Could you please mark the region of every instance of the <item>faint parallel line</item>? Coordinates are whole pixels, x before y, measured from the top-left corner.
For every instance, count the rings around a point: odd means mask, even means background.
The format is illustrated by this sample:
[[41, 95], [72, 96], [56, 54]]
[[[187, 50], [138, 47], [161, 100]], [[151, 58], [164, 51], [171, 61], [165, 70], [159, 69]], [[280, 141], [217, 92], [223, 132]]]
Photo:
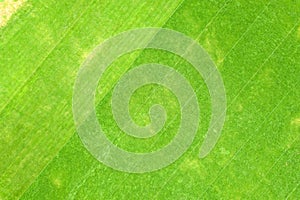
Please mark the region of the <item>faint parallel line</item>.
[[[216, 13], [211, 19], [205, 26], [202, 30], [198, 35], [195, 40], [195, 41], [199, 40], [199, 39], [204, 32], [207, 28], [214, 20], [219, 14], [226, 6], [230, 1], [233, 1], [231, 0], [227, 0], [223, 5]], [[146, 97], [145, 103], [142, 105], [146, 105], [145, 104], [150, 98], [150, 94], [147, 99]], [[125, 182], [126, 178], [125, 178], [119, 185], [123, 184]], [[151, 94], [154, 94], [156, 90], [154, 89], [153, 89]], [[118, 190], [117, 188], [112, 195], [114, 195]], [[175, 67], [178, 63], [179, 64], [180, 61], [179, 61], [175, 63]], [[185, 50], [184, 55], [187, 51], [189, 47], [188, 47], [186, 51]], [[140, 108], [142, 107], [141, 105]], [[155, 143], [152, 145], [153, 146]]]
[[[266, 175], [263, 176], [266, 177], [272, 170], [277, 164], [285, 153], [289, 150], [290, 150], [290, 148], [286, 148], [288, 149], [285, 149], [274, 163], [267, 172]], [[251, 190], [251, 194], [256, 190], [260, 183], [261, 185], [262, 181], [261, 179], [253, 190]], [[299, 137], [300, 136], [296, 137], [290, 145], [292, 146], [299, 138]], [[288, 161], [290, 160], [289, 158]]]
[[[196, 41], [200, 38], [203, 32], [207, 29], [208, 25], [212, 23], [212, 22], [223, 8], [231, 1], [233, 0], [227, 0], [223, 6], [218, 10], [216, 14], [206, 25], [198, 35], [195, 40]], [[146, 98], [144, 102], [140, 107], [139, 111], [135, 112], [134, 115], [138, 113], [141, 109], [148, 101], [149, 100], [151, 95], [153, 95], [156, 91], [155, 87], [151, 92], [151, 94]], [[169, 18], [168, 20], [172, 17], [176, 10], [179, 8], [177, 8], [176, 8], [173, 13]], [[175, 66], [181, 62], [179, 61], [175, 63]], [[183, 0], [180, 5], [177, 6], [180, 7], [183, 2]], [[134, 63], [137, 59], [136, 59], [132, 62]], [[164, 26], [163, 24], [162, 28]], [[166, 74], [165, 78], [167, 76]], [[166, 20], [166, 22], [165, 25], [167, 22]], [[185, 54], [187, 51], [186, 49], [186, 51]]]
[[[118, 81], [115, 83], [113, 83], [111, 89], [109, 89], [107, 93], [99, 100], [99, 103], [106, 97], [110, 94], [108, 93], [113, 90], [113, 89], [116, 85]], [[130, 64], [131, 65], [133, 65], [137, 60], [142, 53], [143, 52], [139, 53], [136, 57]], [[125, 74], [126, 73], [127, 73], [128, 70], [130, 70], [130, 66], [129, 69], [128, 67], [124, 73], [121, 74], [121, 76]], [[149, 44], [156, 35], [156, 33], [150, 40], [148, 43]], [[113, 73], [113, 71], [111, 71], [106, 74], [109, 75]], [[143, 8], [141, 7], [143, 6], [139, 7], [139, 10]], [[116, 32], [118, 28], [116, 28], [115, 31]], [[184, 0], [180, 3], [181, 5]], [[175, 9], [176, 9], [179, 7], [177, 6]], [[173, 13], [170, 15], [173, 15], [174, 11]], [[169, 20], [170, 16], [169, 18], [166, 20]], [[164, 24], [161, 26], [164, 26], [165, 22]]]
[[[85, 13], [87, 9], [86, 9], [82, 12], [81, 12], [80, 16], [76, 17], [78, 18], [74, 20], [74, 22], [61, 38], [54, 46], [47, 55], [38, 66], [29, 77], [24, 83], [21, 87], [18, 88], [12, 96], [13, 97], [9, 99], [12, 100], [17, 93], [21, 90], [34, 75], [41, 66], [43, 63], [49, 56], [53, 51], [59, 44], [64, 38], [68, 33], [74, 26], [81, 17]], [[87, 8], [91, 5], [93, 1], [91, 1], [91, 2], [87, 7]], [[4, 107], [8, 105], [11, 102], [8, 102]], [[1, 111], [0, 109], [0, 113], [4, 110], [2, 109]], [[5, 169], [3, 174], [4, 174], [6, 170]]]
[[[182, 6], [182, 5], [185, 0], [183, 0], [175, 9], [171, 14], [170, 16], [162, 26], [163, 28], [164, 26], [175, 13], [178, 9], [178, 8]], [[230, 1], [232, 0], [228, 0], [222, 8], [220, 9], [219, 10], [217, 13], [213, 18], [217, 17], [215, 16], [217, 15], [218, 15], [221, 9]], [[209, 24], [214, 20], [210, 20], [210, 21], [205, 27], [203, 30], [205, 30], [208, 25]], [[198, 36], [197, 38], [201, 37], [199, 36], [205, 31], [202, 31]], [[145, 101], [145, 102], [149, 100], [149, 96]], [[122, 183], [126, 180], [126, 179], [127, 178], [123, 179]], [[154, 93], [155, 89], [154, 89], [152, 93]], [[178, 64], [178, 63], [179, 62], [175, 63]], [[135, 115], [137, 113], [136, 111]], [[117, 191], [116, 189], [115, 193]], [[114, 194], [113, 192], [112, 196]], [[135, 62], [134, 60], [133, 62]]]
[[[61, 38], [54, 46], [49, 52], [46, 56], [38, 66], [24, 83], [21, 87], [19, 87], [9, 100], [5, 105], [0, 111], [0, 114], [4, 109], [18, 92], [24, 87], [25, 87], [26, 83], [31, 79], [40, 67], [41, 67], [43, 63], [55, 49], [63, 40], [67, 35], [74, 27], [75, 25], [79, 20], [86, 12], [94, 2], [95, 1], [90, 1], [90, 2], [86, 7], [74, 21], [68, 29], [69, 30], [66, 30]], [[22, 197], [22, 196], [32, 184], [33, 182], [20, 194], [20, 197]], [[13, 163], [13, 161], [6, 169], [5, 171], [4, 169], [3, 176], [6, 172], [10, 167]]]
[[[219, 172], [216, 178], [211, 182], [207, 188], [201, 195], [202, 198], [205, 193], [206, 193], [209, 187], [210, 186], [214, 184], [219, 178], [224, 170], [225, 170], [227, 166], [229, 166], [234, 159], [248, 143], [254, 136], [254, 134], [252, 134], [241, 146], [235, 153], [232, 157]], [[264, 119], [259, 128], [256, 129], [255, 132], [259, 131], [263, 126], [264, 124], [271, 115], [278, 107], [288, 95], [290, 93], [288, 92], [277, 104], [272, 110], [271, 112], [266, 115]]]
[[[66, 36], [69, 32], [83, 15], [91, 5], [93, 2], [92, 0], [91, 2], [83, 12], [76, 18], [72, 24], [68, 29], [69, 30], [65, 31], [63, 35], [60, 39], [49, 52], [50, 53], [47, 53], [46, 57], [42, 60], [38, 66], [28, 78], [24, 81], [23, 85], [22, 85], [16, 90], [15, 91], [9, 100], [0, 110], [0, 115], [5, 108], [21, 89], [23, 89], [31, 78], [35, 75], [38, 70], [42, 65], [43, 63], [55, 49]], [[4, 174], [11, 165], [8, 165], [10, 166], [6, 168], [3, 173]]]
[[[175, 13], [182, 5], [185, 0], [182, 0], [176, 7], [174, 10], [166, 20], [165, 23], [160, 27], [164, 27], [165, 25]], [[139, 56], [138, 55], [131, 64], [132, 64], [136, 61], [141, 54], [140, 52]], [[149, 44], [152, 40], [156, 35], [156, 33], [151, 39], [149, 42]], [[83, 181], [89, 177], [90, 176], [86, 176], [83, 180]], [[103, 97], [104, 99], [109, 93], [109, 92]], [[149, 98], [149, 97], [146, 99], [146, 102]], [[135, 114], [139, 113], [137, 112], [135, 113], [133, 114]], [[124, 178], [123, 182], [125, 180]], [[100, 101], [99, 102], [100, 104]]]
[[[270, 5], [271, 1], [269, 1], [268, 4], [265, 5], [263, 10], [259, 13], [255, 19], [248, 27], [245, 32], [241, 35], [237, 41], [232, 47], [226, 54], [222, 59], [223, 60], [228, 56], [231, 51], [231, 49], [232, 51], [244, 36], [250, 29], [249, 27], [252, 27], [253, 25], [259, 17], [265, 10]], [[234, 103], [230, 103], [232, 104], [227, 107], [228, 108]], [[175, 173], [175, 172], [171, 175], [172, 177]], [[198, 142], [196, 146], [200, 145], [199, 144]], [[156, 196], [157, 197], [159, 193], [159, 191]], [[175, 171], [176, 171], [179, 169], [177, 168]], [[170, 176], [170, 178], [169, 180], [168, 178], [168, 182], [171, 178]], [[162, 188], [165, 186], [163, 185], [161, 188]], [[235, 98], [234, 100], [231, 102], [234, 102]], [[237, 97], [239, 95], [238, 93]]]
[[[150, 97], [151, 96], [155, 93], [156, 89], [153, 89], [151, 92], [151, 94], [147, 96], [147, 97], [144, 102], [140, 107], [139, 105], [139, 110], [132, 114], [134, 115], [138, 114], [141, 110], [144, 105], [149, 101]], [[166, 24], [175, 13], [182, 5], [185, 0], [182, 0], [170, 15], [165, 22], [161, 27], [164, 27]], [[131, 64], [132, 66], [135, 63], [141, 54], [142, 53], [140, 53]], [[149, 44], [154, 39], [157, 34], [155, 34], [150, 40], [148, 43]], [[115, 85], [119, 82], [117, 81], [114, 85]], [[117, 138], [116, 139], [112, 141], [115, 142]], [[179, 63], [177, 62], [175, 65], [176, 65]], [[128, 70], [124, 73], [125, 74]], [[105, 95], [104, 97], [106, 97]]]
[[235, 101], [236, 99], [239, 95], [252, 80], [258, 73], [261, 70], [265, 63], [267, 63], [267, 62], [273, 55], [282, 44], [289, 35], [293, 32], [297, 25], [298, 25], [299, 21], [298, 21], [287, 34], [279, 43], [274, 49], [271, 53], [267, 58], [268, 59], [265, 59], [258, 69], [249, 80], [245, 84], [239, 92], [232, 101]]
[[[295, 28], [297, 26], [298, 22], [294, 25], [294, 26], [281, 41], [275, 48], [267, 58], [268, 59], [265, 59], [258, 69], [245, 85], [242, 88], [231, 102], [231, 103], [227, 108], [227, 109], [233, 105], [233, 103], [241, 93], [251, 81], [257, 74], [267, 61], [268, 61], [283, 42], [290, 34]], [[221, 170], [222, 171], [226, 168], [235, 157], [245, 145], [251, 138], [250, 136], [249, 140], [247, 140], [235, 154], [233, 157]], [[192, 150], [192, 151], [198, 146], [200, 142], [198, 142]], [[172, 175], [170, 176], [173, 176], [178, 169], [178, 166], [176, 170], [175, 169]], [[210, 184], [211, 185], [215, 182], [218, 177]], [[202, 195], [208, 190], [207, 188], [204, 193]], [[171, 177], [168, 180], [168, 181], [171, 180]], [[163, 185], [161, 188], [162, 188], [165, 186]], [[158, 192], [157, 195], [155, 196], [158, 196]]]
[[259, 18], [269, 6], [270, 5], [272, 1], [270, 1], [264, 6], [264, 10], [263, 8], [262, 10], [256, 17], [252, 23], [248, 26], [246, 30], [239, 38], [235, 43], [229, 50], [222, 59], [222, 60], [226, 60], [225, 59], [232, 51], [243, 38], [248, 32], [256, 22]]
[[227, 5], [227, 4], [231, 2], [233, 0], [226, 0], [224, 4], [223, 5], [211, 19], [206, 25], [196, 38], [195, 40], [197, 41], [207, 29], [207, 28], [217, 17], [220, 13]]
[[98, 169], [99, 165], [95, 165], [95, 166], [89, 168], [89, 169], [81, 181], [75, 185], [71, 191], [69, 193], [66, 199], [72, 200], [73, 199], [74, 199], [77, 193], [79, 188], [83, 185], [84, 185], [87, 179]]
[[[173, 173], [166, 182], [166, 183], [170, 181], [173, 175], [175, 175], [179, 168], [180, 167], [176, 168], [173, 172]], [[195, 148], [192, 148], [192, 151], [196, 150], [195, 149], [198, 145], [199, 144], [195, 145]], [[250, 138], [242, 145], [242, 146], [245, 145], [249, 140], [250, 142]], [[265, 118], [265, 119], [262, 124], [262, 126], [265, 122], [267, 118], [266, 116]], [[224, 168], [225, 170], [225, 167], [224, 167], [220, 170], [219, 175]], [[236, 153], [240, 151], [242, 148], [241, 148], [239, 149], [238, 149]], [[286, 98], [287, 95], [281, 100], [281, 101], [285, 98]], [[166, 185], [164, 185], [160, 188], [162, 188]], [[270, 113], [267, 115], [268, 116], [272, 113]], [[234, 159], [232, 158], [229, 162]], [[217, 178], [213, 181], [214, 183]], [[280, 101], [279, 104], [277, 106], [281, 103]], [[275, 109], [274, 107], [273, 111]], [[230, 163], [225, 163], [228, 164]], [[273, 112], [272, 110], [271, 112]], [[159, 191], [161, 191], [160, 189]]]
[[[267, 175], [268, 177], [268, 175], [277, 164], [280, 160], [286, 153], [289, 149], [290, 151], [290, 148], [286, 148], [275, 161], [266, 173], [267, 174], [263, 175], [264, 179]], [[262, 182], [262, 178], [256, 185], [247, 195], [248, 196], [252, 194], [259, 186], [263, 181]], [[294, 139], [290, 145], [292, 146], [299, 138], [299, 137], [299, 136], [295, 138], [297, 139]]]
[[[243, 144], [241, 146], [236, 152], [230, 161], [221, 169], [219, 175], [218, 173], [218, 177], [209, 185], [211, 185], [217, 180], [220, 175], [223, 170], [224, 172], [224, 169], [228, 166], [241, 150], [250, 140], [254, 136], [250, 136], [248, 140]], [[294, 26], [283, 39], [280, 43], [267, 58], [263, 64], [262, 64], [263, 66], [265, 62], [266, 64], [266, 61], [270, 59], [270, 58], [278, 48], [283, 42], [290, 34], [295, 28], [298, 23], [298, 21]], [[248, 84], [251, 80], [254, 77], [252, 76], [248, 82], [245, 84]], [[261, 68], [261, 66], [258, 71], [254, 74], [257, 74], [258, 72]], [[286, 98], [289, 93], [288, 91], [288, 94], [283, 97]], [[236, 97], [242, 92], [240, 91]], [[272, 113], [274, 110], [278, 105], [273, 109]], [[246, 87], [244, 87], [240, 90], [242, 90]], [[209, 189], [207, 189], [203, 194], [208, 190]], [[233, 101], [236, 99], [235, 97]]]
[[[47, 164], [43, 169], [38, 175], [36, 178], [37, 179], [40, 175], [40, 174], [44, 173], [43, 172], [51, 162], [55, 159], [55, 155], [58, 155], [65, 146], [69, 143], [71, 139], [76, 133], [76, 130], [63, 145], [60, 149], [53, 157]], [[117, 28], [114, 30], [117, 31]], [[107, 95], [108, 94], [104, 95], [107, 96]]]
[[[15, 89], [15, 91], [8, 100], [2, 107], [0, 110], [0, 115], [6, 107], [14, 98], [26, 85], [32, 78], [41, 67], [43, 64], [48, 58], [51, 54], [58, 46], [68, 34], [74, 27], [74, 26], [83, 15], [86, 11], [88, 9], [84, 9], [80, 14], [74, 21], [69, 28], [65, 31], [60, 39], [54, 45], [46, 55], [37, 66], [32, 73], [19, 87]], [[87, 8], [91, 5], [93, 1], [91, 1]]]
[[296, 190], [298, 187], [300, 183], [299, 181], [298, 183], [291, 191], [288, 195], [287, 194], [286, 200], [289, 199], [293, 192], [296, 191]]
[[[75, 131], [60, 149], [56, 154], [56, 155], [60, 154], [58, 153], [61, 152], [61, 151], [70, 141], [72, 137], [75, 137], [73, 136], [77, 133]], [[49, 164], [54, 160], [56, 156], [53, 156], [53, 157], [43, 169], [37, 176], [34, 180], [35, 180], [44, 172]], [[31, 186], [34, 182], [35, 181], [33, 181], [21, 195], [20, 197], [22, 197]], [[183, 1], [186, 1], [184, 0], [180, 3], [182, 4]], [[108, 95], [107, 93], [104, 97]], [[116, 28], [115, 32], [117, 30]]]

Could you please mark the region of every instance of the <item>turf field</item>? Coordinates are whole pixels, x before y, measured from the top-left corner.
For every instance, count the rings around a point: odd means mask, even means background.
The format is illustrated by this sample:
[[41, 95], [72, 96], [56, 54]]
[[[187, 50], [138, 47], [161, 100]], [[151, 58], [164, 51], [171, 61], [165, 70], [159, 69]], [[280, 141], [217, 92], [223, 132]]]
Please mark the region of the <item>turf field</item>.
[[[0, 199], [205, 199], [300, 199], [300, 193], [300, 2], [296, 0], [271, 1], [239, 0], [214, 1], [184, 0], [157, 0], [153, 1], [131, 0], [66, 0], [56, 1], [28, 0], [21, 3], [17, 9], [10, 10], [0, 28]], [[139, 174], [121, 172], [108, 167], [95, 159], [83, 145], [76, 131], [73, 118], [72, 105], [73, 88], [78, 71], [84, 61], [93, 49], [105, 40], [123, 31], [145, 27], [162, 27], [178, 31], [194, 39], [208, 52], [222, 76], [226, 91], [227, 105], [226, 119], [221, 136], [214, 149], [203, 159], [199, 159], [199, 151], [209, 125], [211, 110], [211, 104], [208, 90], [203, 79], [188, 62], [178, 56], [166, 51], [149, 49], [135, 51], [118, 58], [105, 72], [99, 83], [95, 99], [95, 104], [98, 120], [107, 136], [117, 147], [134, 152], [148, 152], [158, 150], [170, 142], [175, 135], [180, 123], [180, 107], [173, 93], [163, 87], [156, 85], [148, 85], [137, 90], [131, 98], [129, 110], [134, 121], [140, 125], [146, 125], [150, 122], [148, 111], [152, 104], [160, 104], [164, 106], [168, 117], [164, 129], [156, 135], [148, 139], [138, 139], [127, 135], [119, 129], [114, 120], [111, 109], [112, 92], [116, 83], [127, 71], [144, 63], [159, 63], [173, 67], [187, 79], [196, 92], [200, 109], [200, 119], [199, 128], [194, 141], [186, 153], [175, 162], [167, 167], [157, 171]], [[5, 12], [1, 5], [8, 1], [0, 1], [0, 16]]]

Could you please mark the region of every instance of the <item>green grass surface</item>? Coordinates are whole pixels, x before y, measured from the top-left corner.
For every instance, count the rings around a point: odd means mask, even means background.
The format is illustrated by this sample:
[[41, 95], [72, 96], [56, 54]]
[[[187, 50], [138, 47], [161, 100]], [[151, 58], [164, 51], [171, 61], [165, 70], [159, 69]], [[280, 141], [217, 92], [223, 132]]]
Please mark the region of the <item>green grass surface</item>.
[[[210, 1], [182, 0], [164, 1], [118, 0], [108, 1], [37, 1], [29, 0], [10, 20], [6, 26], [0, 29], [0, 199], [188, 199], [299, 199], [300, 163], [300, 7], [300, 1], [248, 1], [244, 0]], [[75, 78], [81, 64], [92, 49], [106, 39], [120, 32], [138, 27], [164, 27], [179, 31], [198, 41], [211, 56], [223, 77], [228, 103], [226, 120], [221, 137], [213, 151], [204, 159], [198, 159], [199, 150], [208, 127], [210, 112], [210, 98], [203, 80], [187, 62], [168, 52], [152, 50], [137, 51], [123, 56], [114, 62], [98, 85], [102, 90], [96, 96], [96, 106], [99, 120], [111, 141], [124, 149], [137, 152], [148, 152], [162, 147], [172, 139], [178, 127], [179, 121], [179, 105], [174, 96], [164, 88], [153, 85], [141, 88], [132, 97], [130, 108], [133, 118], [138, 124], [145, 125], [149, 120], [147, 113], [150, 106], [157, 102], [165, 105], [168, 113], [167, 128], [149, 140], [134, 139], [121, 132], [113, 119], [110, 105], [113, 86], [126, 71], [143, 63], [156, 62], [172, 66], [188, 79], [196, 90], [201, 110], [201, 121], [199, 130], [193, 144], [181, 158], [167, 168], [154, 172], [142, 174], [129, 174], [113, 170], [100, 163], [85, 149], [76, 133], [72, 113], [72, 95]]]

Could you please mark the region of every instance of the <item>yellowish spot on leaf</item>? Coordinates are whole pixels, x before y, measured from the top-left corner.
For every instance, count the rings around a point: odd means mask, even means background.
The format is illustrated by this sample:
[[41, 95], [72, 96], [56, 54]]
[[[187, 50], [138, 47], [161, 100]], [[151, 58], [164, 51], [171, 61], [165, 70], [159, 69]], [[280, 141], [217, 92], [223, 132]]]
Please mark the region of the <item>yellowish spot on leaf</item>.
[[187, 159], [187, 161], [186, 159], [182, 165], [181, 164], [181, 169], [184, 170], [198, 169], [199, 167], [199, 159]]
[[219, 67], [223, 64], [224, 59], [224, 55], [223, 53], [218, 46], [217, 40], [215, 39], [213, 34], [211, 35], [205, 39], [203, 46], [204, 48], [209, 54], [215, 62], [216, 66]]
[[60, 188], [62, 183], [61, 184], [61, 180], [57, 178], [53, 180], [53, 184], [58, 188]]
[[238, 112], [242, 112], [243, 110], [243, 106], [240, 102], [238, 105], [237, 103], [237, 110]]
[[300, 127], [300, 118], [295, 118], [297, 119], [293, 119], [291, 122], [292, 127], [293, 126]]

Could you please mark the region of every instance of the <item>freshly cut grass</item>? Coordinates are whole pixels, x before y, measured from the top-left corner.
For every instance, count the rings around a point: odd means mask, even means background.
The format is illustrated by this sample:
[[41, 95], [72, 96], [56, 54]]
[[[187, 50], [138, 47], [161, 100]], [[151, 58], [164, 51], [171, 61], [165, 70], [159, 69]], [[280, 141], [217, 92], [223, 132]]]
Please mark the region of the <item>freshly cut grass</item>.
[[[196, 1], [192, 0], [174, 1], [80, 1], [38, 1], [28, 0], [26, 4], [31, 5], [20, 9], [0, 31], [0, 199], [182, 199], [237, 199], [241, 198], [256, 199], [297, 199], [300, 195], [299, 185], [300, 175], [299, 139], [300, 99], [299, 79], [300, 75], [300, 2], [279, 1]], [[142, 141], [127, 136], [119, 130], [112, 117], [110, 105], [112, 90], [116, 82], [126, 71], [143, 63], [157, 62], [173, 67], [188, 79], [196, 91], [200, 106], [201, 116], [200, 127], [194, 142], [188, 151], [181, 158], [171, 165], [159, 171], [143, 174], [131, 174], [119, 172], [105, 166], [94, 159], [84, 147], [76, 133], [72, 117], [72, 93], [74, 81], [81, 64], [92, 49], [106, 39], [122, 31], [140, 27], [164, 27], [179, 31], [195, 39], [208, 51], [223, 77], [228, 101], [227, 116], [223, 132], [214, 150], [204, 159], [198, 159], [199, 149], [208, 126], [210, 111], [210, 98], [203, 80], [187, 62], [168, 52], [152, 50], [137, 51], [123, 56], [114, 62], [106, 72], [100, 83], [95, 102], [99, 121], [110, 139], [115, 144], [130, 151], [145, 152], [157, 149], [167, 144], [174, 135], [179, 123], [179, 107], [176, 100], [172, 94], [155, 85], [141, 88], [135, 93], [131, 101], [130, 108], [133, 118], [137, 123], [144, 124], [148, 122], [148, 108], [155, 103], [165, 103], [168, 116], [168, 127], [152, 139]]]

